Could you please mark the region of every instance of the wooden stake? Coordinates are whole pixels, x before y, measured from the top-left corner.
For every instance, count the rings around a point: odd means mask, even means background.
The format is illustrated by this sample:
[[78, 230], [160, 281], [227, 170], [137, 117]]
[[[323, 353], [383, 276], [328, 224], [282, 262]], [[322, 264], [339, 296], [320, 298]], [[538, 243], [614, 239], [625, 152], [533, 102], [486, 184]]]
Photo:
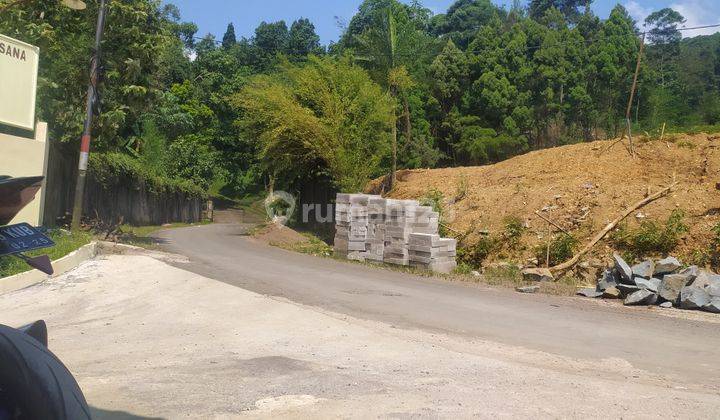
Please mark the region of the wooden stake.
[[666, 195], [673, 187], [677, 185], [677, 181], [674, 181], [673, 183], [652, 195], [645, 198], [629, 208], [620, 215], [620, 216], [610, 223], [600, 232], [580, 251], [571, 259], [561, 264], [550, 268], [553, 273], [560, 273], [566, 271], [577, 263], [581, 257], [588, 252], [613, 229], [624, 219], [633, 212], [653, 201], [654, 201]]
[[665, 121], [662, 126], [660, 140], [663, 140], [666, 126], [666, 125]]
[[629, 140], [630, 151], [632, 156], [635, 156], [634, 144], [633, 144], [631, 128], [631, 116], [632, 104], [636, 89], [637, 85], [637, 81], [641, 65], [642, 55], [644, 50], [645, 36], [644, 32], [641, 39], [641, 44], [639, 50], [637, 58], [636, 67], [633, 79], [633, 82], [630, 94], [626, 111], [626, 128]]
[[566, 234], [570, 235], [569, 234], [569, 232], [551, 220], [543, 216], [539, 211], [535, 211], [535, 214], [539, 217], [544, 220], [548, 223], [554, 226], [559, 229]]

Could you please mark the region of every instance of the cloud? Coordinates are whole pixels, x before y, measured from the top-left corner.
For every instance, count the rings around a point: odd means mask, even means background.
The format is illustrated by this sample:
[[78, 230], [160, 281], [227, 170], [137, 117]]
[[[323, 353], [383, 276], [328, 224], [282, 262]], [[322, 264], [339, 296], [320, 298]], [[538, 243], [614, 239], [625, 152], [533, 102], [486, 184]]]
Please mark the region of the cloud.
[[[720, 23], [720, 11], [717, 6], [716, 0], [686, 0], [674, 3], [669, 6], [683, 15], [686, 19], [685, 27], [692, 27], [717, 24]], [[720, 31], [720, 27], [714, 27], [695, 30], [683, 31], [683, 37], [692, 37], [700, 35], [708, 35]]]
[[630, 0], [624, 4], [624, 6], [632, 18], [633, 17], [637, 22], [639, 27], [642, 27], [644, 20], [652, 11], [651, 9], [643, 6], [635, 0]]
[[[720, 9], [717, 5], [717, 0], [678, 0], [668, 6], [684, 16], [686, 20], [684, 27], [692, 27], [717, 24], [720, 23]], [[645, 18], [656, 9], [652, 7], [647, 6], [636, 0], [628, 0], [624, 5], [628, 12], [637, 22], [639, 28], [642, 28]], [[683, 37], [692, 37], [700, 35], [708, 35], [720, 31], [719, 27], [694, 30], [682, 31]]]

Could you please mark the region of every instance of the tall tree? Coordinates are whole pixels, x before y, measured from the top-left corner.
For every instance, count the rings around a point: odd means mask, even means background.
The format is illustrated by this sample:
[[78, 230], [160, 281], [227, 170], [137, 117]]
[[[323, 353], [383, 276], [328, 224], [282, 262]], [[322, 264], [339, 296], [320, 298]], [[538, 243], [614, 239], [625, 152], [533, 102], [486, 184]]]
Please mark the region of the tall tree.
[[529, 15], [534, 19], [539, 19], [543, 18], [548, 10], [555, 8], [564, 14], [568, 21], [574, 23], [578, 21], [581, 15], [580, 8], [582, 8], [589, 12], [589, 7], [593, 0], [531, 0], [529, 6]]
[[293, 22], [289, 30], [287, 51], [290, 56], [303, 58], [310, 54], [318, 54], [322, 52], [322, 49], [320, 45], [320, 37], [316, 34], [314, 25], [307, 18], [302, 18]]
[[236, 44], [237, 40], [233, 23], [229, 23], [225, 33], [222, 40], [222, 44], [223, 48], [230, 48]]
[[497, 7], [489, 0], [456, 0], [449, 8], [446, 14], [442, 14], [434, 16], [432, 21], [433, 33], [439, 36], [446, 36], [453, 40], [454, 43], [462, 49], [466, 48], [481, 26], [486, 25], [494, 19], [505, 17], [505, 11]]
[[668, 76], [676, 62], [673, 58], [677, 56], [682, 35], [678, 29], [678, 25], [685, 23], [685, 18], [678, 12], [670, 8], [664, 8], [650, 14], [645, 20], [646, 27], [650, 28], [648, 32], [648, 41], [656, 46], [650, 54], [650, 59], [655, 59], [659, 66], [660, 82], [664, 88], [669, 81]]

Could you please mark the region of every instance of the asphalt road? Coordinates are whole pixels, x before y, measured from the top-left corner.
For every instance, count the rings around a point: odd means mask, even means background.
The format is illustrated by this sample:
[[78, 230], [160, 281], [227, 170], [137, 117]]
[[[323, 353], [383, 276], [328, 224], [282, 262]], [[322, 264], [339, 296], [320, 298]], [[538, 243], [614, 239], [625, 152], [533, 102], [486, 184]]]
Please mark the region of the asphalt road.
[[457, 283], [339, 261], [294, 253], [255, 242], [244, 235], [247, 226], [235, 224], [215, 224], [203, 226], [163, 231], [157, 235], [166, 250], [188, 256], [191, 264], [180, 264], [182, 268], [256, 293], [285, 298], [291, 301], [358, 318], [383, 322], [399, 328], [461, 336], [586, 361], [616, 360], [666, 380], [670, 384], [700, 388], [715, 394], [720, 393], [720, 324], [715, 315], [695, 314], [697, 319], [669, 315], [678, 311], [643, 308], [626, 308], [583, 299], [540, 295], [525, 295], [509, 290]]

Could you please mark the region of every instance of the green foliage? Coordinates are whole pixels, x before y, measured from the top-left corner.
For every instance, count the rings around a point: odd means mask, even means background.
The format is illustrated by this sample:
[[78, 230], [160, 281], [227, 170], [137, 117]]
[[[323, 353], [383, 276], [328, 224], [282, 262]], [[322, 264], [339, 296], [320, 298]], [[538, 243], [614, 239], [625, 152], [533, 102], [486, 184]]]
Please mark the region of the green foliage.
[[480, 267], [487, 258], [501, 247], [501, 243], [498, 239], [487, 235], [485, 235], [480, 237], [478, 241], [472, 246], [462, 246], [458, 247], [457, 254], [458, 261], [473, 267]]
[[720, 269], [720, 222], [713, 227], [712, 232], [714, 236], [711, 241], [708, 251], [709, 261], [713, 268], [717, 270]]
[[[154, 0], [110, 2], [102, 59], [105, 70], [100, 87], [102, 102], [93, 127], [93, 151], [122, 153], [132, 157], [159, 177], [182, 177], [205, 189], [211, 184], [233, 197], [262, 189], [267, 178], [279, 176], [289, 180], [331, 174], [338, 186], [359, 189], [361, 180], [386, 172], [391, 166], [390, 143], [398, 145], [397, 165], [408, 168], [483, 164], [499, 161], [533, 149], [620, 135], [640, 42], [637, 24], [623, 6], [615, 6], [605, 20], [594, 15], [584, 0], [531, 0], [526, 10], [516, 2], [507, 11], [488, 0], [457, 0], [443, 13], [435, 15], [418, 1], [363, 0], [338, 43], [323, 47], [310, 20], [259, 22], [251, 39], [238, 38], [231, 22], [219, 44], [211, 34], [196, 42], [197, 24], [181, 21], [179, 8]], [[665, 8], [650, 14], [644, 23], [649, 32], [634, 110], [638, 130], [654, 132], [665, 122], [669, 129], [720, 124], [720, 34], [682, 39], [678, 30], [685, 20], [676, 10]], [[88, 59], [93, 40], [97, 2], [89, 2], [87, 11], [68, 10], [59, 1], [41, 0], [17, 3], [2, 13], [0, 32], [41, 47], [38, 93], [38, 117], [50, 122], [51, 139], [77, 143], [83, 126]], [[367, 71], [371, 80], [358, 81], [355, 71], [345, 72], [351, 60]], [[238, 106], [237, 98], [262, 89], [263, 93]], [[299, 79], [305, 80], [302, 89], [319, 88], [317, 93], [299, 93]], [[370, 133], [367, 144], [361, 144], [361, 129]], [[310, 56], [325, 55], [321, 65]], [[358, 95], [352, 85], [370, 93]], [[327, 70], [332, 76], [316, 75]]]
[[243, 114], [237, 122], [247, 136], [257, 138], [261, 143], [260, 157], [268, 171], [289, 182], [319, 167], [327, 171], [337, 187], [344, 191], [360, 191], [371, 177], [380, 174], [381, 162], [387, 157], [389, 150], [388, 133], [391, 104], [386, 95], [373, 83], [362, 69], [352, 64], [349, 59], [335, 60], [331, 58], [310, 57], [307, 63], [300, 65], [284, 64], [281, 72], [272, 76], [257, 76], [232, 101]]
[[[574, 254], [579, 242], [573, 235], [563, 233], [560, 235], [555, 237], [550, 241], [549, 250], [549, 260], [550, 266], [553, 266], [569, 260]], [[544, 264], [546, 262], [548, 255], [548, 245], [538, 245], [535, 251], [537, 260]]]
[[666, 255], [674, 250], [678, 243], [681, 235], [689, 230], [684, 221], [684, 213], [680, 210], [674, 210], [666, 221], [662, 224], [649, 220], [645, 220], [635, 229], [630, 228], [626, 225], [619, 226], [611, 235], [611, 240], [618, 249], [626, 252], [636, 258], [641, 258], [658, 254]]
[[205, 197], [205, 191], [192, 182], [184, 179], [176, 179], [165, 176], [159, 175], [144, 165], [137, 159], [122, 153], [113, 152], [109, 153], [94, 153], [90, 155], [89, 164], [89, 175], [102, 186], [109, 188], [115, 185], [143, 185], [150, 191], [160, 194], [166, 193], [170, 194], [179, 192], [194, 197]]
[[525, 231], [525, 226], [523, 222], [519, 217], [515, 216], [509, 216], [504, 219], [504, 230], [503, 237], [506, 242], [506, 246], [513, 249], [517, 248], [520, 243], [522, 236]]

